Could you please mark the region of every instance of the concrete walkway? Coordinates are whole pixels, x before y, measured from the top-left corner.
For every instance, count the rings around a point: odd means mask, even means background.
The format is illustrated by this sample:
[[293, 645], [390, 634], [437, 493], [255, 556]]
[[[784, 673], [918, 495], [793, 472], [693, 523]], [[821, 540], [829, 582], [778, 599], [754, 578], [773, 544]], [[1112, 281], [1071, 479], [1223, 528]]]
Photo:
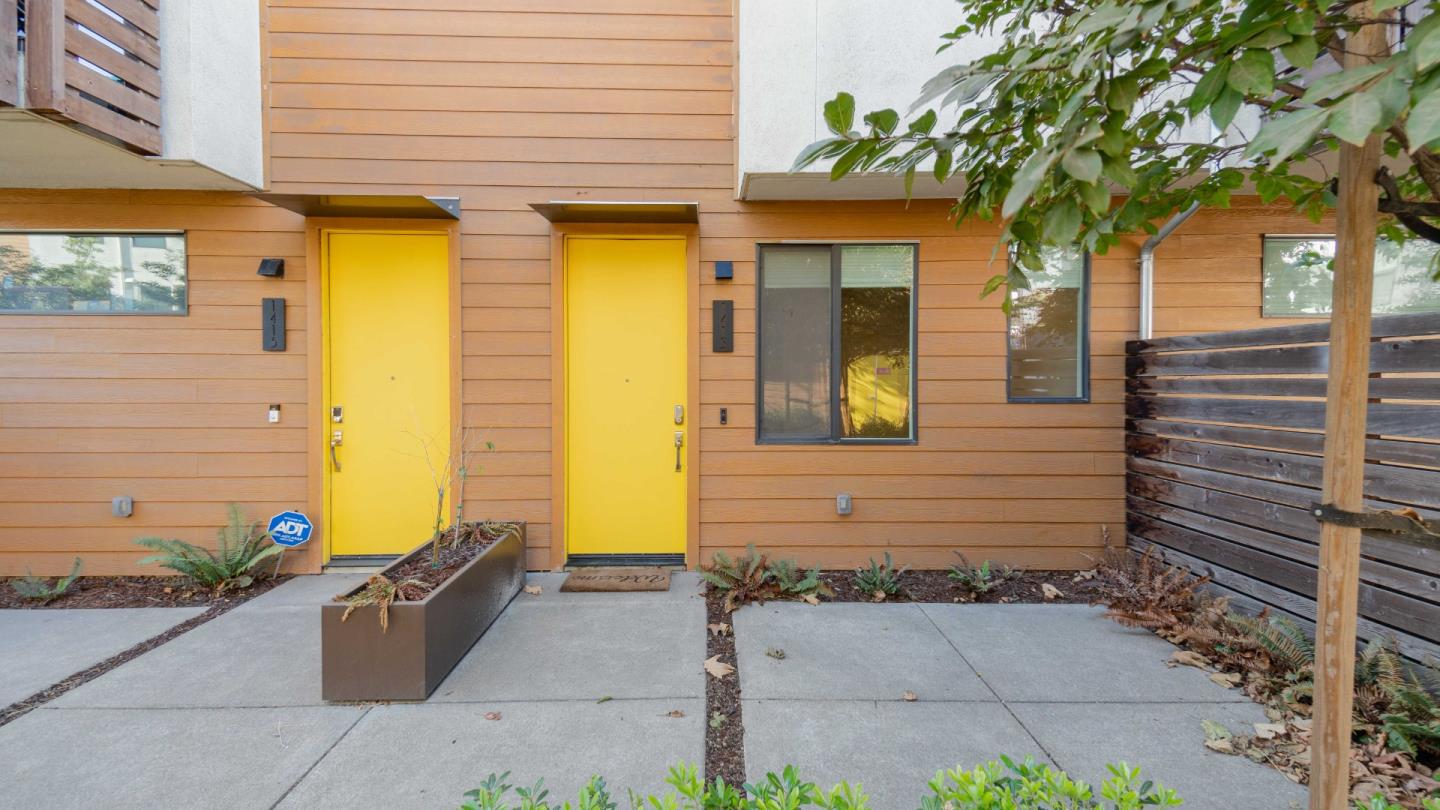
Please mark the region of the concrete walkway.
[[[544, 778], [553, 798], [565, 801], [592, 773], [604, 775], [624, 805], [627, 789], [658, 792], [669, 764], [704, 761], [705, 615], [696, 575], [676, 575], [669, 593], [561, 594], [562, 575], [531, 575], [542, 595], [521, 594], [425, 704], [325, 705], [319, 697], [319, 605], [363, 575], [299, 577], [0, 728], [0, 808], [183, 806], [189, 808], [451, 808], [489, 773], [510, 770], [518, 786]], [[1202, 718], [1241, 728], [1264, 717], [1243, 695], [1214, 686], [1199, 670], [1163, 666], [1173, 647], [1147, 633], [1127, 631], [1088, 608], [1065, 606], [784, 605], [747, 606], [734, 616], [744, 700], [747, 764], [752, 778], [791, 762], [824, 787], [842, 778], [863, 782], [877, 810], [912, 810], [936, 770], [1009, 755], [1051, 760], [1082, 778], [1099, 781], [1106, 761], [1126, 759], [1182, 792], [1189, 808], [1286, 808], [1303, 804], [1304, 792], [1273, 770], [1203, 750]], [[27, 694], [193, 615], [167, 608], [138, 611], [0, 611], [0, 687]]]
[[862, 782], [876, 810], [912, 810], [937, 771], [1009, 756], [1050, 762], [1096, 785], [1106, 777], [1105, 763], [1123, 761], [1142, 766], [1145, 775], [1179, 791], [1187, 808], [1303, 808], [1306, 791], [1272, 769], [1205, 750], [1201, 720], [1214, 720], [1241, 732], [1266, 719], [1261, 709], [1237, 691], [1218, 687], [1196, 668], [1163, 666], [1175, 648], [1149, 632], [1127, 630], [1089, 607], [1062, 605], [900, 605], [828, 604], [817, 607], [789, 603], [746, 607], [735, 615], [748, 774], [752, 779], [790, 762], [825, 789], [840, 779]]

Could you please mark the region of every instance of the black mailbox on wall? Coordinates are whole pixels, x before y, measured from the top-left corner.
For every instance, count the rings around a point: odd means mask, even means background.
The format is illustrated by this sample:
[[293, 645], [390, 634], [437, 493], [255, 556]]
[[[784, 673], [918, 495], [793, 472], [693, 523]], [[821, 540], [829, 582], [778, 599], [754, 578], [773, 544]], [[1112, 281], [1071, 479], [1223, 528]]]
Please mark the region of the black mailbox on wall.
[[285, 298], [263, 298], [262, 303], [262, 350], [269, 352], [284, 352], [286, 347]]

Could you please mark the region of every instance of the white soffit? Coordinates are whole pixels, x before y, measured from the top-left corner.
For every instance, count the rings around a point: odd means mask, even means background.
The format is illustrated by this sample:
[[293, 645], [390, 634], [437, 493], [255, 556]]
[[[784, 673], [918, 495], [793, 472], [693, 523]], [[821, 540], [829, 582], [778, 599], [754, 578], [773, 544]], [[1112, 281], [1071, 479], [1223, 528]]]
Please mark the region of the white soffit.
[[144, 157], [64, 124], [51, 121], [24, 110], [0, 108], [0, 142], [5, 145], [0, 157], [0, 188], [182, 189], [251, 191], [253, 187], [234, 178], [192, 161]]

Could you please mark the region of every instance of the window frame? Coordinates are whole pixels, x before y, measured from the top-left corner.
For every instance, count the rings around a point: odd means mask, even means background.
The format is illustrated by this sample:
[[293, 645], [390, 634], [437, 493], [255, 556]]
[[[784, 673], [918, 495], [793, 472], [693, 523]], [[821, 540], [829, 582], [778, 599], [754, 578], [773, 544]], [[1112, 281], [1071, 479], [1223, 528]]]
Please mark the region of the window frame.
[[[854, 241], [790, 240], [773, 242], [757, 242], [755, 250], [756, 281], [755, 412], [754, 436], [756, 445], [807, 445], [812, 446], [867, 445], [909, 446], [919, 444], [918, 342], [919, 254], [920, 240], [860, 240]], [[841, 348], [842, 323], [841, 255], [843, 247], [902, 246], [912, 248], [909, 347], [910, 436], [900, 438], [841, 437], [840, 432], [841, 418], [839, 390], [840, 378], [838, 364]], [[761, 365], [763, 356], [764, 251], [768, 248], [792, 249], [828, 247], [830, 252], [830, 436], [822, 438], [768, 438], [763, 436], [764, 382]]]
[[20, 234], [25, 235], [38, 234], [49, 235], [102, 237], [167, 236], [178, 236], [182, 238], [184, 247], [184, 267], [185, 279], [184, 296], [181, 309], [177, 311], [133, 311], [117, 310], [95, 311], [60, 310], [16, 310], [0, 308], [0, 317], [21, 316], [104, 317], [120, 316], [127, 317], [188, 317], [190, 304], [189, 253], [188, 231], [181, 229], [71, 229], [37, 228], [30, 229], [0, 228], [0, 235]]
[[[1092, 313], [1092, 253], [1083, 251], [1082, 283], [1081, 287], [1083, 304], [1080, 314], [1082, 324], [1080, 346], [1082, 355], [1080, 367], [1081, 375], [1081, 395], [1072, 397], [1042, 397], [1016, 396], [1013, 392], [1011, 366], [1012, 355], [1011, 334], [1012, 314], [1006, 314], [1005, 331], [1005, 384], [1007, 404], [1090, 404], [1092, 400], [1092, 383], [1091, 379], [1092, 361], [1091, 345]], [[1011, 295], [1007, 286], [1006, 296]]]

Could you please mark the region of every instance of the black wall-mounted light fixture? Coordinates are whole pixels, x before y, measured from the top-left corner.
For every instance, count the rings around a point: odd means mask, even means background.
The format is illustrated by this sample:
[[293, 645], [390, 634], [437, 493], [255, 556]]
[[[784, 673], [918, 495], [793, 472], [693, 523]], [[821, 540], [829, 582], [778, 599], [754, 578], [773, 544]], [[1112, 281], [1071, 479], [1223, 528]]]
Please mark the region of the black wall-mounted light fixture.
[[266, 277], [283, 277], [284, 273], [284, 258], [262, 258], [257, 271], [258, 275]]
[[720, 280], [730, 280], [734, 278], [733, 261], [715, 261], [714, 268], [715, 279]]

